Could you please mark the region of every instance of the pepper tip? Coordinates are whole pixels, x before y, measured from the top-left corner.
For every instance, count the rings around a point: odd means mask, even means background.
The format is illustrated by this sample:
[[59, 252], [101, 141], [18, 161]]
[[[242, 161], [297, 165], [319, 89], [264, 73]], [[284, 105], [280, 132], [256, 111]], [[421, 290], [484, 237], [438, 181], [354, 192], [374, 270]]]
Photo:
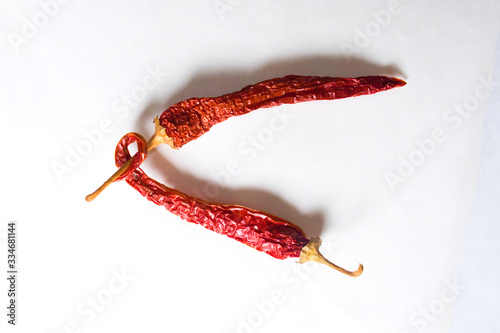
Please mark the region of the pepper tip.
[[393, 78], [394, 86], [395, 87], [401, 87], [406, 85], [407, 83], [406, 81], [398, 78]]

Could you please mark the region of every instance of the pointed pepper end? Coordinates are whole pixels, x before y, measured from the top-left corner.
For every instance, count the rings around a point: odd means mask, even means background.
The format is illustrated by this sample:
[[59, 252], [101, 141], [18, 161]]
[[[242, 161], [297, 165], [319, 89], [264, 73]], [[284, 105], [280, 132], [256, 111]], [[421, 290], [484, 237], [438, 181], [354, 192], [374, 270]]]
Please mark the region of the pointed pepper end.
[[393, 77], [392, 79], [391, 77], [391, 81], [392, 87], [401, 87], [406, 85], [407, 83], [407, 82], [401, 79]]

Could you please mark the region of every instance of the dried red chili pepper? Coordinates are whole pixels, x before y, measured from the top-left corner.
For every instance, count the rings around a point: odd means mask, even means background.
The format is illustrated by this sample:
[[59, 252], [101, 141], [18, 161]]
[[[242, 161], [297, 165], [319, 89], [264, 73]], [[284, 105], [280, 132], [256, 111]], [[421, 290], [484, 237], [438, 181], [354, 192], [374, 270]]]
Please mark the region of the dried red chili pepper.
[[[340, 99], [349, 97], [372, 94], [397, 87], [404, 86], [406, 82], [397, 78], [382, 76], [369, 76], [353, 78], [308, 76], [289, 75], [284, 77], [269, 80], [245, 87], [240, 91], [213, 98], [192, 98], [173, 105], [163, 112], [159, 119], [155, 118], [155, 132], [148, 142], [148, 151], [160, 144], [165, 143], [176, 149], [206, 133], [212, 126], [233, 116], [242, 115], [257, 109], [316, 100]], [[86, 201], [91, 201], [101, 192], [121, 175], [130, 162], [128, 162], [117, 171], [93, 193], [86, 197]]]
[[213, 98], [192, 98], [173, 105], [163, 112], [159, 119], [159, 123], [165, 130], [166, 137], [164, 141], [174, 148], [179, 148], [188, 142], [197, 138], [208, 131], [212, 126], [231, 117], [245, 114], [257, 109], [278, 106], [282, 104], [292, 104], [316, 100], [330, 100], [370, 94], [405, 85], [405, 81], [396, 78], [381, 76], [370, 76], [355, 78], [345, 78], [289, 75], [282, 78], [272, 79], [248, 86], [236, 92]]
[[[214, 98], [192, 98], [174, 105], [163, 112], [159, 119], [155, 118], [155, 133], [147, 143], [141, 135], [136, 133], [129, 133], [120, 140], [115, 153], [115, 159], [119, 170], [95, 192], [85, 198], [91, 202], [103, 189], [114, 181], [124, 179], [144, 196], [190, 222], [198, 223], [209, 229], [226, 235], [277, 258], [299, 257], [300, 263], [311, 260], [320, 262], [351, 276], [358, 276], [364, 270], [361, 264], [356, 272], [347, 271], [333, 264], [324, 258], [318, 250], [322, 240], [318, 238], [308, 239], [302, 230], [292, 223], [266, 213], [240, 206], [222, 205], [211, 203], [192, 197], [163, 185], [150, 178], [138, 167], [146, 157], [149, 150], [164, 142], [176, 149], [206, 133], [212, 126], [231, 117], [248, 113], [256, 109], [315, 100], [337, 99], [374, 93], [405, 85], [404, 80], [382, 76], [370, 76], [355, 78], [340, 78], [290, 75], [282, 78], [274, 79], [248, 86], [237, 92]], [[139, 151], [131, 158], [127, 148], [131, 142], [137, 142]]]
[[[121, 178], [152, 202], [163, 207], [187, 221], [201, 225], [208, 229], [227, 236], [243, 243], [253, 248], [266, 253], [278, 259], [299, 258], [299, 262], [315, 261], [325, 264], [350, 276], [357, 277], [363, 272], [362, 264], [355, 272], [348, 271], [326, 260], [318, 250], [322, 240], [318, 238], [308, 239], [300, 227], [288, 221], [267, 213], [237, 205], [224, 205], [212, 203], [193, 197], [166, 186], [147, 176], [142, 169], [138, 167], [147, 156], [147, 142], [140, 134], [130, 133], [122, 137], [115, 150], [115, 162], [118, 167], [125, 165], [128, 161], [132, 161], [130, 165], [124, 172]], [[138, 142], [138, 151], [132, 158], [127, 147], [134, 142]]]

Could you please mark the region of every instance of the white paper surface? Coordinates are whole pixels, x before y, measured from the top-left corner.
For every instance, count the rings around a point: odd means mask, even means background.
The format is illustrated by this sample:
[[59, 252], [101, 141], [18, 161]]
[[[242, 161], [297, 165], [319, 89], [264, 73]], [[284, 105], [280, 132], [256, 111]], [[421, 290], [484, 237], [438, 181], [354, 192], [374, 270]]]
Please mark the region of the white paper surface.
[[[0, 105], [1, 190], [0, 240], [5, 254], [7, 222], [18, 222], [18, 261], [17, 330], [48, 332], [172, 331], [197, 332], [451, 332], [454, 307], [462, 308], [468, 293], [475, 293], [473, 277], [457, 279], [469, 226], [481, 154], [482, 125], [487, 103], [497, 87], [492, 85], [500, 1], [273, 1], [82, 1], [1, 2]], [[324, 239], [323, 253], [339, 265], [354, 269], [360, 261], [366, 267], [363, 275], [355, 280], [324, 267], [276, 260], [232, 240], [185, 222], [144, 199], [125, 183], [113, 184], [91, 204], [83, 199], [115, 171], [113, 153], [120, 136], [136, 130], [147, 137], [153, 133], [152, 120], [170, 105], [189, 97], [215, 96], [241, 89], [245, 85], [289, 74], [341, 76], [388, 75], [406, 79], [408, 86], [374, 95], [336, 101], [321, 101], [262, 110], [221, 123], [204, 136], [177, 151], [162, 146], [141, 166], [150, 176], [184, 192], [218, 202], [244, 205], [283, 217], [301, 226], [310, 237], [319, 236]], [[7, 304], [7, 282], [0, 283], [1, 304]], [[3, 313], [2, 327], [14, 332]]]
[[500, 178], [498, 172], [500, 165], [500, 111], [500, 91], [498, 91], [498, 82], [500, 82], [500, 33], [496, 43], [496, 62], [494, 76], [495, 90], [489, 101], [483, 125], [482, 153], [476, 189], [476, 195], [473, 209], [465, 238], [463, 255], [457, 280], [466, 287], [460, 298], [456, 300], [452, 332], [490, 331], [499, 325], [500, 300], [496, 295], [500, 287], [499, 277], [500, 271], [495, 263], [499, 261], [500, 247], [498, 242], [500, 213], [498, 203], [500, 184]]

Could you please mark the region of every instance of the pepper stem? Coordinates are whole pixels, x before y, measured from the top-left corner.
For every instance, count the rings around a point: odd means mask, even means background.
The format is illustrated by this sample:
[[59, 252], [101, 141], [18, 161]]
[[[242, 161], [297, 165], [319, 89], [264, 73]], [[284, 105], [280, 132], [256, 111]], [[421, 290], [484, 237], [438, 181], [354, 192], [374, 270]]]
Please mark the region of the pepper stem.
[[[165, 143], [175, 149], [172, 138], [166, 135], [165, 128], [160, 125], [158, 117], [154, 118], [155, 127], [155, 131], [152, 137], [148, 141], [147, 148], [148, 152], [160, 144]], [[85, 199], [88, 203], [92, 201], [106, 188], [118, 178], [127, 170], [131, 163], [133, 159], [129, 159], [126, 163], [121, 166], [117, 171], [96, 190], [92, 193], [86, 196]]]
[[302, 247], [301, 253], [299, 259], [299, 263], [304, 263], [309, 261], [313, 261], [324, 264], [340, 272], [352, 277], [357, 277], [362, 274], [363, 270], [363, 266], [361, 263], [356, 271], [349, 271], [343, 268], [336, 265], [329, 261], [320, 253], [319, 248], [322, 242], [322, 240], [318, 237], [311, 239], [309, 243], [303, 248]]

